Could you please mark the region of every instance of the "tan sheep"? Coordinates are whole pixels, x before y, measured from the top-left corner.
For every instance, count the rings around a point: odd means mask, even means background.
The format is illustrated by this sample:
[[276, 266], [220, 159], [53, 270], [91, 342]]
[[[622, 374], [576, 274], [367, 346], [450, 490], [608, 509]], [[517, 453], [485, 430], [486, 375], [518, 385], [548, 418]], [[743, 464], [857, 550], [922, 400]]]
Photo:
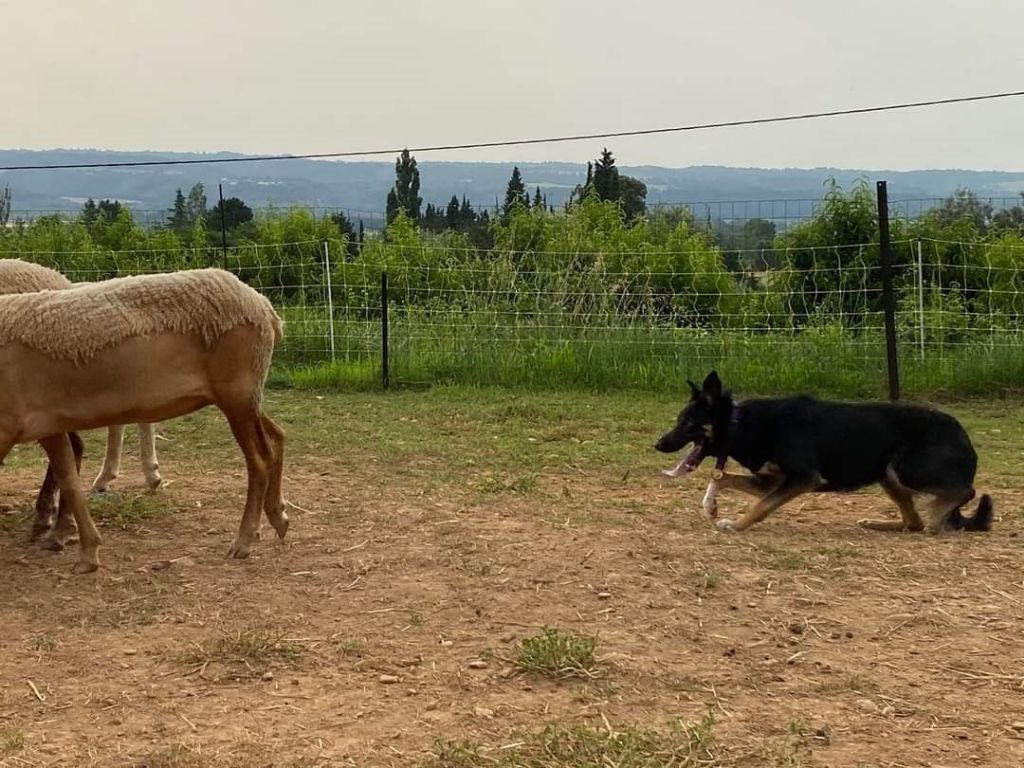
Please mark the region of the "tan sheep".
[[230, 273], [215, 268], [122, 278], [65, 289], [0, 296], [0, 461], [15, 444], [38, 441], [47, 453], [62, 496], [56, 523], [47, 535], [47, 545], [60, 549], [78, 526], [80, 552], [76, 570], [83, 573], [97, 569], [100, 539], [78, 483], [75, 455], [68, 433], [120, 424], [164, 421], [214, 404], [225, 414], [248, 467], [248, 495], [238, 534], [227, 556], [245, 558], [259, 535], [261, 510], [282, 539], [289, 528], [281, 492], [284, 433], [262, 410], [262, 393], [274, 348], [282, 334], [282, 323], [268, 300]]
[[[16, 259], [0, 259], [0, 295], [48, 290], [62, 290], [72, 287], [72, 282], [62, 274], [45, 266]], [[107, 444], [102, 467], [93, 484], [93, 492], [104, 492], [118, 475], [123, 443], [123, 426], [109, 427]], [[35, 538], [47, 530], [56, 509], [57, 487], [52, 470], [48, 469], [35, 504], [36, 516], [31, 537]], [[137, 427], [139, 439], [142, 470], [148, 487], [157, 488], [161, 482], [155, 444], [155, 430], [152, 424], [140, 423]], [[82, 448], [80, 439], [75, 434], [72, 439], [76, 454], [80, 457]]]

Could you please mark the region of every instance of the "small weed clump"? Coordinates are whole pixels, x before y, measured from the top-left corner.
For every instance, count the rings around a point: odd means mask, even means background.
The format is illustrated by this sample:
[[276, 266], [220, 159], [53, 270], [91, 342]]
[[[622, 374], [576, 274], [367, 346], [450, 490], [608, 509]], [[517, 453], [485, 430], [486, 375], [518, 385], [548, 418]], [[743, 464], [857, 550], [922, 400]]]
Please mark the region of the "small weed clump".
[[522, 640], [517, 659], [518, 666], [523, 670], [559, 679], [573, 677], [583, 677], [590, 678], [594, 676], [593, 669], [596, 663], [594, 656], [595, 639], [579, 637], [551, 628], [546, 628], [539, 634]]

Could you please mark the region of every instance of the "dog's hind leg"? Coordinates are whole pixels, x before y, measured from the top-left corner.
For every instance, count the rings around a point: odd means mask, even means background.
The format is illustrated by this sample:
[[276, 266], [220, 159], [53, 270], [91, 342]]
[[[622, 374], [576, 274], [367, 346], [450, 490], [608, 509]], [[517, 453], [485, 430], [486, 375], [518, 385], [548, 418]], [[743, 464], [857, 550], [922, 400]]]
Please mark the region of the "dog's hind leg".
[[935, 494], [933, 499], [928, 504], [929, 516], [925, 524], [925, 531], [929, 534], [937, 534], [947, 527], [947, 523], [951, 514], [973, 498], [974, 494], [973, 489], [961, 490], [954, 491], [945, 490]]
[[[971, 517], [965, 517], [959, 508], [953, 510], [947, 519], [946, 524], [950, 529], [977, 532], [987, 531], [991, 530], [994, 509], [991, 497], [987, 494], [983, 494], [974, 513]], [[972, 493], [972, 498], [976, 494]]]
[[941, 440], [929, 437], [913, 450], [893, 458], [887, 476], [898, 474], [898, 480], [903, 487], [932, 497], [927, 506], [927, 512], [923, 517], [925, 531], [933, 535], [950, 526], [950, 519], [953, 513], [974, 497], [973, 483], [976, 466], [976, 457], [968, 441], [964, 443], [953, 440]]
[[720, 519], [715, 523], [719, 530], [740, 532], [761, 521], [774, 511], [789, 501], [816, 488], [820, 482], [820, 477], [811, 478], [795, 475], [784, 478], [780, 484], [757, 502], [751, 509], [735, 522], [725, 519]]
[[858, 525], [863, 528], [876, 531], [922, 531], [924, 525], [914, 505], [912, 492], [901, 484], [894, 471], [890, 467], [886, 474], [886, 478], [879, 483], [887, 495], [897, 504], [902, 520], [876, 520], [864, 519], [858, 521]]

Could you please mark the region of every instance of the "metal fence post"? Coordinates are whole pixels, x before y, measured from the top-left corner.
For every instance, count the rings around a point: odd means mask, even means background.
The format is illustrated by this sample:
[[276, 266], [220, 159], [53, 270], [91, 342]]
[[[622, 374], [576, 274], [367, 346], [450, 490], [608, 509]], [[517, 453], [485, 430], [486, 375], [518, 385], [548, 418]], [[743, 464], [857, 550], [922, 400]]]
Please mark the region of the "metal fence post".
[[381, 332], [382, 354], [382, 385], [385, 390], [389, 388], [390, 384], [389, 338], [388, 297], [388, 274], [385, 269], [381, 275]]
[[900, 399], [900, 388], [895, 320], [895, 300], [892, 276], [891, 249], [887, 189], [886, 181], [878, 181], [876, 185], [879, 220], [880, 250], [880, 261], [883, 297], [884, 321], [885, 328], [889, 398], [894, 401]]
[[329, 241], [323, 240], [324, 258], [324, 265], [326, 294], [328, 310], [330, 355], [332, 363], [336, 360], [335, 339], [335, 323], [333, 307], [332, 284], [332, 276], [329, 247]]
[[917, 281], [919, 324], [919, 334], [920, 356], [923, 361], [925, 356], [925, 323], [924, 300], [922, 243], [919, 238], [916, 243], [917, 259]]
[[227, 253], [226, 230], [225, 207], [223, 195], [222, 183], [218, 184], [219, 196], [220, 218], [222, 241], [222, 266], [226, 271], [227, 267]]

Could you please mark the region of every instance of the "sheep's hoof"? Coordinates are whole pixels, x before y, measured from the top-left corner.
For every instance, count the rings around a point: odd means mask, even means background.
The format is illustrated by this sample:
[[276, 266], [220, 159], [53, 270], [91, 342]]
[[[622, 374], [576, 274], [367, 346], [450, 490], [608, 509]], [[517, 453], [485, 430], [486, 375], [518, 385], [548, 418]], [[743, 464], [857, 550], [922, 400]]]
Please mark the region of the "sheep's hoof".
[[229, 549], [227, 555], [227, 559], [243, 559], [248, 558], [251, 553], [251, 545], [247, 543], [244, 543], [236, 539]]
[[35, 541], [44, 536], [50, 531], [51, 525], [50, 520], [41, 520], [37, 518], [33, 523], [30, 535], [30, 541]]
[[40, 548], [47, 551], [60, 552], [65, 548], [65, 542], [59, 538], [49, 535], [42, 540], [40, 544]]
[[289, 519], [286, 514], [282, 511], [278, 519], [271, 519], [271, 525], [275, 530], [279, 539], [280, 540], [284, 540], [288, 531], [290, 523]]
[[146, 478], [146, 485], [149, 490], [155, 490], [161, 487], [163, 481], [161, 475], [154, 475], [154, 476]]
[[94, 555], [91, 559], [83, 555], [75, 565], [73, 568], [73, 573], [81, 575], [94, 572], [98, 570], [100, 566], [98, 557]]
[[60, 552], [64, 550], [67, 545], [78, 543], [79, 538], [76, 530], [60, 535], [53, 535], [52, 533], [43, 539], [40, 544], [41, 549], [54, 552]]
[[108, 475], [101, 473], [94, 481], [91, 490], [92, 494], [102, 494], [108, 491], [111, 483], [117, 479], [117, 475]]

